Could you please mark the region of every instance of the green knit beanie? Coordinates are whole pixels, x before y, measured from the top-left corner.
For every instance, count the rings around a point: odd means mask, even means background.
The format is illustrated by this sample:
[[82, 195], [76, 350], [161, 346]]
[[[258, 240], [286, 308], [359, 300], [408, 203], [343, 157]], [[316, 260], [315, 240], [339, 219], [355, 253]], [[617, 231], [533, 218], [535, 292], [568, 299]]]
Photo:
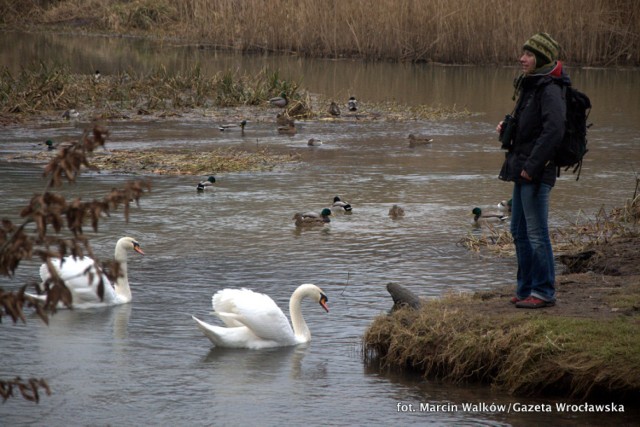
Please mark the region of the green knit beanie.
[[550, 63], [558, 59], [560, 47], [558, 43], [547, 33], [542, 32], [534, 35], [525, 42], [522, 49], [532, 52], [536, 58], [536, 68], [537, 68]]

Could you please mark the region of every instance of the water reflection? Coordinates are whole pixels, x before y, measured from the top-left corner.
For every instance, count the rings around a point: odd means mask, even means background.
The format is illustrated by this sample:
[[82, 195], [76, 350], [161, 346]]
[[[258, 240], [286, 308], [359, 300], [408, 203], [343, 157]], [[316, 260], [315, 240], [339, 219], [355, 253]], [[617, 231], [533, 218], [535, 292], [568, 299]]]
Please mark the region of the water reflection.
[[[242, 349], [212, 348], [204, 358], [202, 362], [209, 365], [211, 369], [223, 369], [226, 380], [220, 379], [224, 382], [248, 382], [269, 383], [283, 376], [287, 376], [293, 379], [299, 379], [303, 374], [302, 361], [308, 351], [308, 345], [295, 346], [249, 351]], [[317, 377], [317, 371], [311, 375]]]

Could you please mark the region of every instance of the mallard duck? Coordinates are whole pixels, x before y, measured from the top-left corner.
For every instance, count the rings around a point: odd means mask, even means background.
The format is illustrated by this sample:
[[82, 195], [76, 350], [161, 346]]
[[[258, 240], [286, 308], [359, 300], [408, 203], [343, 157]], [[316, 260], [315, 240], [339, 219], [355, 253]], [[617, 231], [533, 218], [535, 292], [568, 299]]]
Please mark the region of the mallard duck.
[[431, 138], [423, 136], [417, 136], [413, 134], [409, 134], [408, 138], [410, 147], [422, 146], [430, 144], [433, 140], [433, 138]]
[[405, 214], [404, 209], [396, 204], [394, 204], [389, 210], [389, 211], [388, 215], [393, 219], [397, 219], [403, 217], [404, 217]]
[[358, 107], [356, 98], [353, 96], [351, 96], [348, 101], [348, 109], [353, 112], [357, 111]]
[[512, 207], [512, 199], [507, 200], [509, 201], [503, 200], [498, 204], [498, 208], [508, 213], [511, 213]]
[[348, 203], [344, 201], [343, 202], [339, 196], [335, 196], [333, 200], [332, 208], [338, 209], [339, 210], [343, 210], [346, 212], [351, 212], [352, 210], [352, 206]]
[[277, 129], [279, 133], [283, 134], [287, 134], [292, 135], [296, 133], [296, 128], [294, 124], [292, 123], [287, 124], [289, 125], [283, 126], [279, 126]]
[[247, 123], [246, 120], [242, 120], [239, 124], [232, 123], [228, 124], [223, 124], [219, 126], [219, 130], [222, 131], [228, 130], [240, 127], [241, 131], [244, 132], [245, 127]]
[[197, 187], [197, 191], [199, 192], [204, 191], [206, 187], [212, 186], [216, 181], [215, 177], [213, 176], [209, 176], [207, 180], [204, 180], [198, 183]]
[[318, 214], [314, 212], [302, 213], [299, 212], [294, 214], [293, 219], [297, 227], [319, 225], [323, 225], [330, 222], [329, 216], [332, 214], [330, 208], [325, 208]]
[[295, 125], [295, 123], [294, 119], [289, 116], [286, 112], [282, 112], [284, 113], [278, 113], [276, 116], [276, 122], [278, 126], [284, 126]]
[[67, 120], [74, 119], [78, 117], [79, 117], [79, 113], [77, 110], [73, 109], [68, 109], [70, 110], [66, 110], [62, 115], [62, 119], [63, 118]]
[[335, 116], [340, 116], [341, 112], [339, 107], [336, 103], [332, 101], [330, 104], [328, 111], [330, 115]]
[[[52, 151], [61, 148], [65, 148], [70, 147], [74, 144], [70, 142], [64, 142], [56, 143], [49, 139], [49, 140], [45, 141], [44, 145], [46, 146], [48, 151]], [[106, 148], [105, 147], [105, 152], [107, 152]]]
[[323, 144], [322, 141], [319, 140], [314, 138], [310, 138], [308, 141], [307, 145], [310, 146], [320, 146]]
[[474, 216], [474, 224], [479, 225], [490, 223], [499, 223], [505, 221], [509, 217], [506, 215], [489, 213], [491, 214], [483, 214], [481, 208], [476, 207], [471, 211]]
[[286, 93], [282, 92], [280, 96], [269, 99], [269, 101], [270, 105], [276, 107], [283, 108], [287, 106], [289, 101], [287, 97]]
[[96, 70], [94, 74], [94, 82], [99, 82], [101, 78], [101, 74], [99, 70]]

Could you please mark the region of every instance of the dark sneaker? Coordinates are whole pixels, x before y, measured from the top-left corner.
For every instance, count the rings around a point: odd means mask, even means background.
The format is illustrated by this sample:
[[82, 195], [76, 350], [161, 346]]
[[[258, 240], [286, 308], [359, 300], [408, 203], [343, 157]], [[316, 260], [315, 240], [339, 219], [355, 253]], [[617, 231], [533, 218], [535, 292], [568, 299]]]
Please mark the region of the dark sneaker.
[[556, 302], [552, 301], [547, 301], [531, 296], [530, 296], [525, 299], [517, 302], [514, 304], [518, 308], [525, 308], [534, 309], [554, 306]]

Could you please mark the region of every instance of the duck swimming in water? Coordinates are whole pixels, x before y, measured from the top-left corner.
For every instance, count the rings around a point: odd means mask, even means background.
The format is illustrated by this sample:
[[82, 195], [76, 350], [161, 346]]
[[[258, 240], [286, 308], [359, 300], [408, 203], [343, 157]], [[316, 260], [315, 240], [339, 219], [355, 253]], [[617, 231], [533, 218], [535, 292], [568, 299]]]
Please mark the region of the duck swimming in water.
[[351, 212], [352, 208], [351, 204], [341, 200], [340, 196], [335, 196], [333, 200], [332, 208], [345, 211], [346, 212]]
[[474, 225], [483, 225], [493, 223], [500, 223], [505, 221], [508, 217], [507, 215], [499, 214], [483, 214], [481, 208], [476, 207], [471, 211], [474, 216]]
[[294, 214], [293, 218], [292, 218], [295, 222], [296, 227], [313, 226], [318, 225], [322, 226], [330, 222], [329, 216], [332, 214], [330, 208], [325, 208], [318, 214], [314, 212], [302, 213], [299, 212]]
[[198, 183], [197, 187], [197, 191], [200, 192], [204, 191], [207, 187], [212, 186], [216, 181], [215, 177], [213, 176], [209, 176], [207, 180], [204, 180]]

